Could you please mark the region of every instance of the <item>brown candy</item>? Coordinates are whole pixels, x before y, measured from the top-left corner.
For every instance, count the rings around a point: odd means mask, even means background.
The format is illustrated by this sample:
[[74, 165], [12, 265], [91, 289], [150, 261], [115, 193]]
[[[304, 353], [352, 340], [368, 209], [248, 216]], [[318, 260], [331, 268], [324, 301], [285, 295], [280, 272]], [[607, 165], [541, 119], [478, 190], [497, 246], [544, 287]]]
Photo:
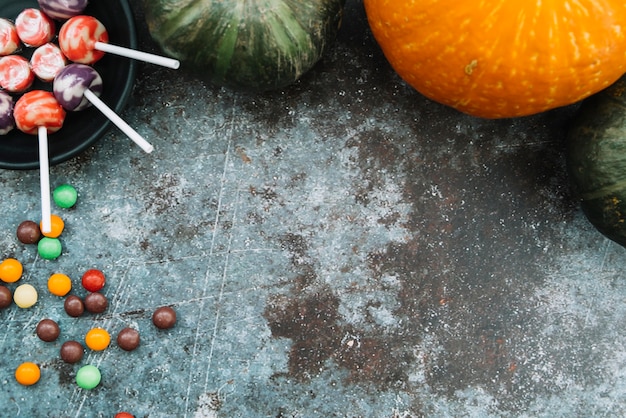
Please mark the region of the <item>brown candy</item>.
[[75, 363], [79, 362], [82, 358], [84, 353], [84, 349], [82, 345], [78, 342], [73, 340], [68, 341], [64, 342], [60, 349], [60, 356], [62, 360], [68, 363]]
[[83, 300], [84, 306], [87, 311], [91, 313], [101, 313], [105, 311], [108, 305], [108, 301], [106, 297], [101, 293], [97, 292], [93, 292], [88, 294]]
[[121, 330], [118, 334], [117, 339], [117, 343], [119, 347], [126, 351], [131, 351], [137, 348], [140, 344], [140, 336], [139, 332], [135, 329], [128, 327]]
[[60, 328], [58, 324], [54, 320], [50, 319], [42, 319], [38, 324], [36, 328], [36, 334], [42, 341], [49, 342], [55, 341], [58, 337], [60, 333]]
[[25, 244], [34, 244], [38, 242], [42, 236], [41, 231], [39, 225], [35, 222], [30, 220], [26, 220], [19, 224], [16, 233], [17, 237], [19, 241]]
[[5, 286], [1, 285], [0, 286], [0, 309], [3, 309], [8, 307], [11, 305], [13, 298], [11, 290]]
[[77, 317], [81, 316], [84, 312], [85, 308], [83, 301], [78, 297], [74, 295], [69, 295], [65, 300], [64, 304], [64, 308], [67, 314], [72, 317]]
[[168, 306], [164, 306], [156, 309], [152, 316], [152, 321], [155, 326], [160, 329], [168, 329], [174, 326], [176, 322], [176, 313], [173, 308]]

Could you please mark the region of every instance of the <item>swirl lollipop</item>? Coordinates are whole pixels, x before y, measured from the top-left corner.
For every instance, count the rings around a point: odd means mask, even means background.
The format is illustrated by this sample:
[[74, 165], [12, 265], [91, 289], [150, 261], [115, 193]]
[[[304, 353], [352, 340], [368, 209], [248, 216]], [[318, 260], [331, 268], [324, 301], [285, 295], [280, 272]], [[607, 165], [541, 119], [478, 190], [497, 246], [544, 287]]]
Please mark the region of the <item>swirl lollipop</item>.
[[61, 70], [54, 79], [53, 88], [54, 96], [64, 109], [71, 111], [80, 111], [92, 104], [99, 110], [132, 140], [146, 152], [149, 153], [153, 151], [153, 146], [146, 141], [142, 136], [133, 129], [124, 121], [98, 97], [102, 90], [102, 79], [98, 72], [92, 67], [84, 64], [73, 63], [68, 65]]
[[83, 15], [79, 15], [71, 18], [64, 23], [59, 32], [59, 46], [67, 58], [73, 62], [91, 65], [101, 59], [105, 53], [110, 53], [159, 65], [175, 69], [179, 68], [179, 61], [174, 59], [164, 57], [110, 44], [107, 30], [99, 20], [92, 16]]
[[15, 124], [20, 131], [33, 135], [37, 134], [39, 143], [40, 179], [42, 211], [42, 232], [46, 233], [51, 231], [50, 187], [49, 172], [48, 134], [58, 131], [63, 125], [66, 113], [64, 109], [57, 101], [52, 93], [41, 90], [32, 90], [22, 95], [15, 104], [14, 111]]
[[13, 53], [19, 48], [20, 44], [20, 40], [17, 34], [16, 28], [13, 22], [9, 21], [8, 19], [0, 18], [0, 56], [8, 55]]
[[15, 123], [13, 115], [14, 103], [12, 96], [3, 90], [0, 90], [0, 135], [5, 135], [9, 132], [15, 127]]
[[39, 8], [46, 14], [54, 19], [61, 20], [65, 20], [77, 15], [81, 14], [86, 7], [88, 2], [87, 0], [38, 0]]

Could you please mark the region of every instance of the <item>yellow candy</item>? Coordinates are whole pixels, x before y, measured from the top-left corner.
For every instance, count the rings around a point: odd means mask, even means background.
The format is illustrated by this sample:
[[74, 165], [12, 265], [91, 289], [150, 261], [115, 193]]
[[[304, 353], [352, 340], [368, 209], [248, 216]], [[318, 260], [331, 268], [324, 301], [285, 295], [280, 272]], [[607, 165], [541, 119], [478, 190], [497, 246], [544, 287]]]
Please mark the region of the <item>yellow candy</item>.
[[18, 307], [23, 308], [29, 308], [37, 302], [38, 298], [38, 294], [36, 290], [32, 285], [28, 284], [22, 284], [15, 289], [13, 296], [14, 301]]
[[[48, 232], [44, 232], [42, 230], [42, 234], [47, 237], [54, 238], [58, 238], [64, 230], [64, 222], [59, 216], [52, 214], [50, 219], [51, 223], [51, 230]], [[42, 229], [42, 221], [40, 223], [40, 229]]]
[[105, 349], [109, 346], [110, 340], [110, 335], [105, 329], [101, 328], [93, 328], [87, 332], [85, 338], [85, 342], [87, 346], [91, 349], [95, 351], [101, 351]]
[[17, 260], [13, 258], [7, 258], [0, 263], [0, 280], [9, 283], [15, 282], [21, 278], [23, 271], [23, 265]]
[[32, 385], [38, 382], [40, 378], [41, 374], [39, 366], [37, 364], [30, 362], [24, 362], [18, 366], [15, 372], [15, 377], [18, 382], [23, 385], [28, 386]]
[[68, 294], [72, 287], [71, 279], [67, 275], [60, 273], [53, 273], [49, 278], [47, 283], [48, 289], [53, 295], [60, 296], [64, 296]]

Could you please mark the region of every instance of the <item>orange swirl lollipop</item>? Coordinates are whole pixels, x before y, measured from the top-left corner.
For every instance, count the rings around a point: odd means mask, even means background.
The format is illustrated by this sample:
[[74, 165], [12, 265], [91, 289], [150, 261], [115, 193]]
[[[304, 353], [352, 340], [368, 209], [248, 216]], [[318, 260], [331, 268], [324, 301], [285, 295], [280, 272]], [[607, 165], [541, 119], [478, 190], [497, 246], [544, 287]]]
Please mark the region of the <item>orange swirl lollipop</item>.
[[66, 113], [51, 92], [40, 90], [32, 90], [22, 95], [15, 104], [13, 111], [16, 127], [23, 132], [29, 134], [37, 134], [39, 143], [40, 179], [42, 211], [41, 230], [43, 234], [51, 231], [50, 187], [49, 172], [48, 134], [58, 131], [63, 125]]
[[105, 52], [151, 63], [175, 69], [179, 68], [180, 64], [178, 60], [147, 53], [119, 46], [108, 44], [108, 33], [105, 27], [99, 20], [92, 16], [84, 15], [77, 15], [67, 20], [62, 26], [58, 34], [59, 46], [68, 59], [76, 63], [92, 65], [103, 57]]

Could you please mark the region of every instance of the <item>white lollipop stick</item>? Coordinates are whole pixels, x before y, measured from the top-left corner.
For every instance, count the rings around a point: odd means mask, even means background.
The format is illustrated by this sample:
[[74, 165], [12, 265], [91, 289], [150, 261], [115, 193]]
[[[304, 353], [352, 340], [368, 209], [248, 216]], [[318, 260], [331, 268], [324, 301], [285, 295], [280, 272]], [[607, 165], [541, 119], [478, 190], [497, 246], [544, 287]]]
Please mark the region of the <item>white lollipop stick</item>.
[[105, 52], [126, 57], [174, 69], [178, 69], [181, 63], [177, 60], [161, 56], [139, 51], [98, 41], [94, 45], [94, 49]]
[[90, 89], [85, 89], [84, 96], [99, 110], [133, 141], [143, 149], [146, 153], [150, 153], [153, 151], [154, 147], [149, 143], [138, 133], [124, 121], [95, 94]]
[[41, 125], [38, 129], [39, 157], [40, 169], [40, 179], [41, 201], [42, 219], [41, 230], [43, 233], [47, 233], [51, 231], [51, 213], [49, 167], [48, 140], [47, 128]]

